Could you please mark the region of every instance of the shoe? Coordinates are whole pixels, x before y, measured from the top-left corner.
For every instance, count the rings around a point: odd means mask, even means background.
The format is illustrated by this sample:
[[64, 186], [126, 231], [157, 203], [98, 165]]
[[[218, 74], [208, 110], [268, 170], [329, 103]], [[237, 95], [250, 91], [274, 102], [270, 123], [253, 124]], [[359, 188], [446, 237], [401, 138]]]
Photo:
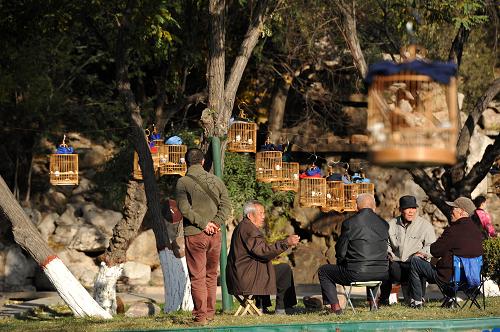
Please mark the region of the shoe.
[[201, 318], [203, 319], [196, 319], [189, 325], [194, 326], [204, 326], [208, 324], [208, 322], [206, 318]]
[[411, 303], [410, 306], [410, 308], [419, 310], [422, 309], [423, 309], [423, 303], [417, 303], [419, 304]]
[[341, 315], [343, 314], [343, 310], [342, 309], [334, 310], [330, 308], [325, 308], [325, 311], [320, 314], [321, 315], [326, 315], [324, 316], [331, 315]]
[[275, 309], [275, 313], [273, 314], [278, 315], [286, 315], [286, 313], [285, 309]]
[[206, 318], [207, 322], [213, 322], [215, 318], [213, 315], [212, 317], [208, 317]]

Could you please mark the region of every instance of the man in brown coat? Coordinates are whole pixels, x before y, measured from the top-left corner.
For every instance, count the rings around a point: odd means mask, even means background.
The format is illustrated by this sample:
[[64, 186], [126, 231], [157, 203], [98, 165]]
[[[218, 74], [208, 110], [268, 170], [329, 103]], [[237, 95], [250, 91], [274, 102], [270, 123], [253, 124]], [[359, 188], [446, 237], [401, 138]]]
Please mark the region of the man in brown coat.
[[[422, 297], [421, 278], [425, 277], [429, 283], [438, 284], [443, 291], [447, 291], [446, 285], [451, 281], [453, 266], [453, 255], [470, 258], [483, 255], [482, 242], [482, 233], [470, 218], [474, 212], [475, 206], [469, 198], [464, 197], [460, 197], [452, 202], [446, 202], [451, 208], [451, 223], [444, 231], [442, 235], [430, 247], [430, 251], [432, 256], [439, 259], [435, 267], [425, 260], [419, 257], [412, 257], [410, 263], [410, 284], [411, 306], [418, 309], [422, 307]], [[443, 294], [449, 296], [451, 294]]]
[[298, 235], [290, 235], [284, 240], [277, 241], [271, 244], [267, 243], [263, 234], [260, 230], [264, 225], [265, 214], [263, 205], [257, 201], [250, 201], [244, 205], [244, 218], [233, 231], [226, 269], [228, 292], [233, 295], [266, 295], [277, 294], [276, 301], [276, 314], [285, 314], [285, 308], [290, 308], [297, 304], [294, 287], [292, 271], [287, 264], [272, 265], [272, 260], [287, 249], [296, 245], [300, 239]]

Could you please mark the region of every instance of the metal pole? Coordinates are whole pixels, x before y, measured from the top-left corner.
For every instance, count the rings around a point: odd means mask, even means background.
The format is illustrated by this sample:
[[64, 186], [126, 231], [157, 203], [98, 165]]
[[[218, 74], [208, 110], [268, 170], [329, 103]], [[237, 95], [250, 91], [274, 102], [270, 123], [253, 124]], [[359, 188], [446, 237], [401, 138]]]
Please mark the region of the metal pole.
[[[233, 301], [232, 296], [229, 295], [227, 287], [226, 278], [227, 252], [227, 241], [226, 228], [224, 224], [224, 227], [221, 227], [221, 242], [220, 265], [220, 280], [222, 296], [222, 305], [223, 313], [232, 309]], [[215, 175], [222, 179], [221, 158], [221, 148], [220, 139], [217, 137], [211, 137], [212, 149], [212, 155], [214, 171]]]

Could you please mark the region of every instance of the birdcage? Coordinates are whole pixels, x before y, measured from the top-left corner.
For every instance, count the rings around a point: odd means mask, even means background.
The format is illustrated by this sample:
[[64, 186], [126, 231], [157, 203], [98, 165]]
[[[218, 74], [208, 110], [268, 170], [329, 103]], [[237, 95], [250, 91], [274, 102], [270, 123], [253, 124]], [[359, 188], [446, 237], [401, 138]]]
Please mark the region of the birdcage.
[[293, 162], [282, 162], [282, 180], [278, 181], [272, 182], [272, 187], [274, 190], [285, 191], [293, 191], [297, 192], [299, 189], [299, 163]]
[[256, 180], [260, 182], [265, 182], [282, 181], [282, 170], [283, 166], [282, 157], [282, 151], [263, 151], [256, 153]]
[[491, 192], [493, 192], [495, 194], [500, 195], [500, 174], [494, 174], [492, 175], [491, 176], [491, 184], [492, 182], [491, 189], [492, 189]]
[[78, 185], [79, 180], [78, 173], [78, 154], [73, 154], [73, 149], [69, 147], [65, 144], [65, 140], [66, 136], [64, 135], [63, 141], [61, 145], [57, 148], [57, 153], [50, 155], [50, 183], [53, 185]]
[[301, 206], [306, 207], [322, 207], [326, 205], [326, 191], [327, 193], [326, 184], [326, 178], [304, 178], [300, 179], [299, 194], [299, 201]]
[[256, 152], [256, 145], [257, 125], [253, 122], [249, 122], [237, 121], [232, 124], [228, 132], [228, 140], [227, 151], [236, 152]]
[[344, 211], [356, 211], [356, 200], [358, 193], [358, 184], [354, 183], [349, 183], [351, 184], [344, 184]]
[[326, 181], [326, 204], [320, 209], [324, 212], [335, 211], [340, 212], [344, 212], [344, 185], [342, 181]]
[[[139, 160], [137, 152], [134, 152], [133, 173], [133, 178], [138, 180], [142, 180], [143, 178], [142, 171], [140, 167]], [[151, 155], [153, 162], [153, 168], [155, 173], [157, 172], [160, 165], [159, 160], [159, 153], [157, 152], [155, 153], [151, 153]]]
[[187, 166], [185, 160], [185, 155], [187, 151], [187, 145], [162, 145], [158, 147], [158, 166], [160, 175], [171, 175], [176, 174], [184, 176], [187, 170]]
[[381, 165], [402, 167], [429, 166], [447, 164], [456, 164], [456, 145], [458, 129], [457, 88], [455, 75], [456, 71], [456, 65], [449, 63], [427, 62], [420, 60], [415, 60], [416, 47], [410, 47], [411, 60], [398, 64], [386, 61], [375, 64], [371, 66], [366, 80], [369, 85], [368, 104], [368, 130], [370, 134], [369, 148], [371, 161]]

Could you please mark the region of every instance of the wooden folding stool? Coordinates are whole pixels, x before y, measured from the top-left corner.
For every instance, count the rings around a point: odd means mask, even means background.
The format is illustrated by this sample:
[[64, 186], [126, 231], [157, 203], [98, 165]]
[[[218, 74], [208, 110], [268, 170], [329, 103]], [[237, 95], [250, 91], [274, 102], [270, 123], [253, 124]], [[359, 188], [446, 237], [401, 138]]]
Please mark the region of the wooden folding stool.
[[256, 307], [253, 295], [234, 295], [240, 304], [237, 310], [234, 315], [235, 316], [243, 316], [247, 314], [250, 315], [255, 315], [261, 316], [263, 315], [260, 309]]

